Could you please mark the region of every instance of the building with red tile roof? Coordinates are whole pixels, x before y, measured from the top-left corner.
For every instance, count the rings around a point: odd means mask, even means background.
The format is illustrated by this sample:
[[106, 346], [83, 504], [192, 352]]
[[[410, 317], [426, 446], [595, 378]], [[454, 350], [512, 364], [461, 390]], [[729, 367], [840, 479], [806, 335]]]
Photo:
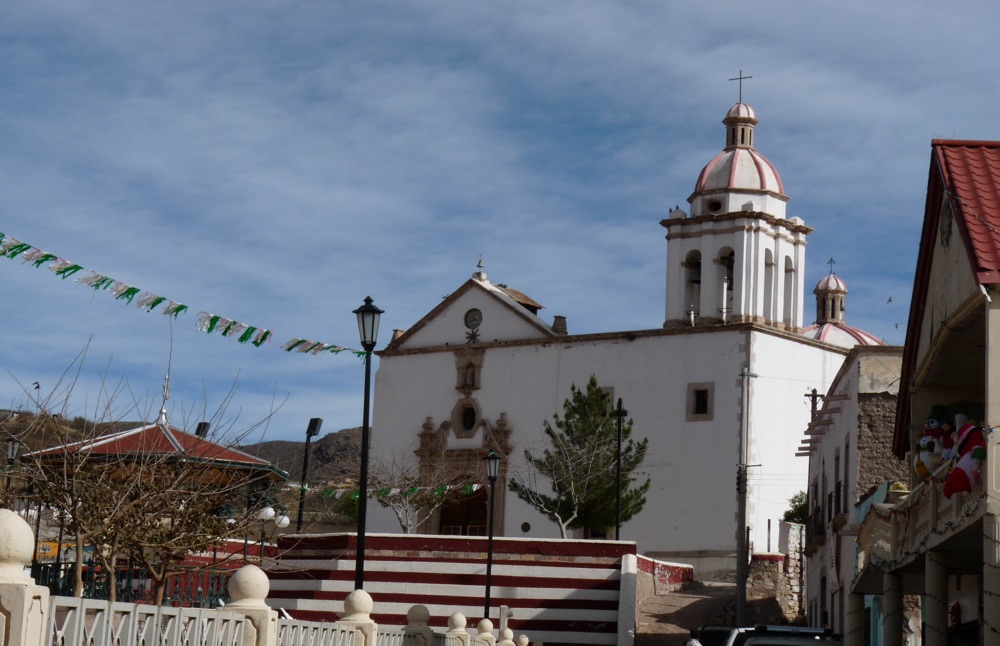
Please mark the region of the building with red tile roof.
[[[909, 468], [909, 480], [893, 502], [872, 505], [858, 529], [859, 570], [847, 601], [848, 614], [861, 607], [864, 594], [880, 594], [882, 616], [897, 616], [903, 608], [903, 595], [922, 595], [924, 632], [938, 643], [956, 641], [1000, 645], [1000, 524], [1000, 434], [989, 432], [1000, 423], [1000, 267], [1000, 141], [933, 140], [924, 217], [910, 309], [892, 447], [895, 455], [912, 463], [917, 456], [924, 469]], [[900, 622], [887, 622], [882, 643], [902, 643]], [[923, 456], [939, 444], [949, 449], [942, 459], [929, 462]]]

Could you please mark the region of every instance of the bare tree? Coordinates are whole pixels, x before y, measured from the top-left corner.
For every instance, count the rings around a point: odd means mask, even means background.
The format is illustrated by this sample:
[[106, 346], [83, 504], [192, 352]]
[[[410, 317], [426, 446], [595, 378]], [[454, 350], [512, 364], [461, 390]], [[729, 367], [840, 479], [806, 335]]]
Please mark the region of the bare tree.
[[458, 472], [453, 465], [444, 462], [436, 463], [432, 471], [426, 471], [422, 476], [415, 456], [409, 459], [396, 456], [387, 460], [374, 460], [371, 471], [369, 496], [375, 498], [381, 506], [393, 511], [403, 533], [412, 533], [432, 517], [435, 512], [443, 506], [473, 494], [483, 479], [484, 470], [474, 473]]
[[[74, 595], [83, 596], [83, 551], [89, 546], [109, 578], [108, 597], [115, 598], [117, 566], [122, 558], [133, 558], [147, 566], [156, 587], [157, 603], [161, 602], [167, 580], [176, 573], [175, 564], [191, 553], [205, 551], [221, 540], [245, 536], [256, 519], [256, 508], [268, 501], [263, 494], [286, 475], [247, 456], [250, 460], [234, 459], [228, 452], [232, 445], [186, 434], [167, 424], [167, 387], [156, 425], [134, 424], [128, 426], [163, 431], [173, 449], [164, 451], [153, 436], [143, 445], [143, 434], [115, 434], [125, 428], [122, 419], [148, 419], [150, 407], [123, 396], [131, 393], [124, 381], [109, 389], [105, 380], [94, 404], [95, 422], [79, 417], [67, 424], [63, 413], [66, 409], [81, 366], [75, 365], [75, 372], [68, 369], [46, 400], [25, 389], [38, 410], [0, 422], [1, 439], [14, 439], [29, 449], [22, 455], [13, 485], [4, 491], [4, 502], [11, 506], [15, 500], [34, 505], [37, 514], [44, 505], [60, 518], [60, 526], [76, 544]], [[247, 433], [266, 425], [269, 417], [243, 432]], [[127, 400], [124, 407], [114, 405], [118, 397]], [[224, 403], [230, 402], [235, 383]], [[225, 420], [223, 409], [215, 417]], [[83, 352], [74, 363], [82, 363]]]

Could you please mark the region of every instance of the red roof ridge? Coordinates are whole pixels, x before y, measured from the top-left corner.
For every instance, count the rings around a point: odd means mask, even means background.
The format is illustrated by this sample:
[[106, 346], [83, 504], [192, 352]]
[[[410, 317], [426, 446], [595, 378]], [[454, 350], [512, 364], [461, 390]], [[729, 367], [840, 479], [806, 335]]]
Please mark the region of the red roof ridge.
[[975, 147], [1000, 148], [1000, 141], [990, 140], [969, 140], [947, 139], [932, 139], [931, 146], [947, 146], [952, 147], [956, 146], [967, 147]]

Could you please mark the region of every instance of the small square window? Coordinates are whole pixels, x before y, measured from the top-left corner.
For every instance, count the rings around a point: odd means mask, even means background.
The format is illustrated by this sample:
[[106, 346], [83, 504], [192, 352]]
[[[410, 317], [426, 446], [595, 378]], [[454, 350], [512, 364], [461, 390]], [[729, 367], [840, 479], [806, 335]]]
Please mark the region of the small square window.
[[687, 395], [687, 421], [697, 422], [698, 421], [711, 421], [714, 417], [714, 383], [694, 383], [688, 384]]

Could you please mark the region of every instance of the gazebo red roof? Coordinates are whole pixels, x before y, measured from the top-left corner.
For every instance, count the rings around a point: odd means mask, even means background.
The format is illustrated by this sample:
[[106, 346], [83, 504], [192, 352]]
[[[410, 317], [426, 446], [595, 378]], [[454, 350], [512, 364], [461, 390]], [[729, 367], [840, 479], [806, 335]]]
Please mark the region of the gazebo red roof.
[[275, 479], [287, 480], [288, 474], [267, 461], [229, 446], [222, 445], [167, 425], [152, 424], [146, 426], [32, 452], [25, 456], [40, 459], [59, 457], [67, 453], [86, 453], [92, 456], [158, 455], [166, 459], [172, 458], [194, 460], [226, 468], [271, 471]]

